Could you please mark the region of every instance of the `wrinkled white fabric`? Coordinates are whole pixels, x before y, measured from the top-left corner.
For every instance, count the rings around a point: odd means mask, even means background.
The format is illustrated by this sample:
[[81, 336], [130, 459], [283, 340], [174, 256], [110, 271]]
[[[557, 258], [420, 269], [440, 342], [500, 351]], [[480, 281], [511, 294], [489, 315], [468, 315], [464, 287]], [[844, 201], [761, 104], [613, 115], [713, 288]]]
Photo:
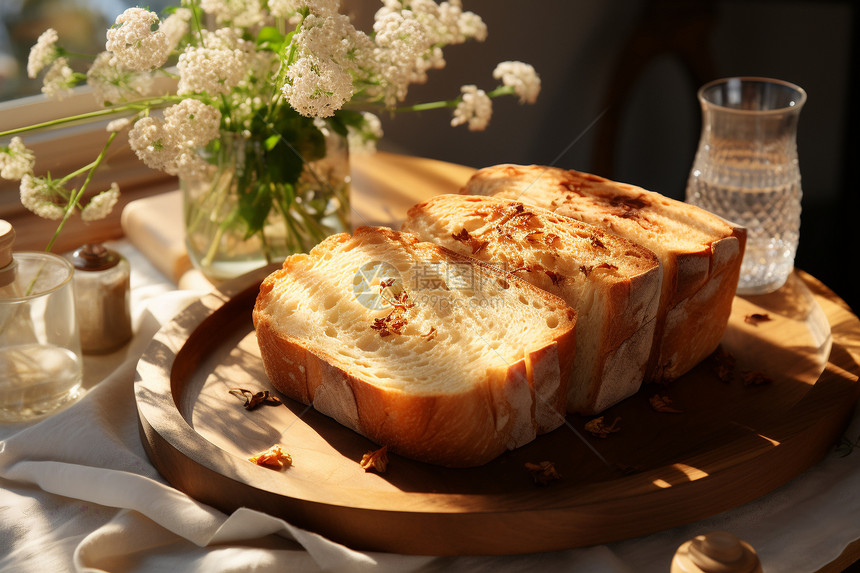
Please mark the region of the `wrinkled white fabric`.
[[[118, 245], [132, 261], [136, 336], [128, 347], [108, 357], [88, 358], [86, 369], [91, 389], [76, 405], [36, 423], [0, 426], [0, 572], [119, 572], [146, 573], [164, 571], [203, 572], [347, 571], [420, 572], [513, 572], [543, 570], [596, 573], [667, 572], [676, 547], [698, 534], [719, 530], [732, 532], [756, 547], [766, 572], [813, 572], [837, 557], [847, 545], [860, 537], [860, 450], [844, 457], [832, 451], [822, 462], [783, 487], [751, 503], [697, 523], [647, 536], [602, 546], [532, 555], [496, 557], [424, 557], [355, 551], [269, 515], [243, 508], [228, 516], [189, 497], [168, 485], [151, 464], [139, 439], [133, 389], [135, 363], [153, 334], [177, 312], [200, 295], [200, 291], [178, 291], [123, 242]], [[860, 416], [856, 412], [847, 436], [860, 438]]]

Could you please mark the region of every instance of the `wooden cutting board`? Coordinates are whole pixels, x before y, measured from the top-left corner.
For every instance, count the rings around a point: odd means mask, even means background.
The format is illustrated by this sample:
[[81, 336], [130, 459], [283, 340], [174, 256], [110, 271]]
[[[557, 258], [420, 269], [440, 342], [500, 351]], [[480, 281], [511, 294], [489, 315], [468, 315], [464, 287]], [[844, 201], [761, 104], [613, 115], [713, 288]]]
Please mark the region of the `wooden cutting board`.
[[[250, 319], [259, 283], [271, 267], [235, 280], [190, 306], [157, 334], [138, 364], [135, 386], [142, 440], [155, 466], [171, 484], [197, 499], [228, 512], [244, 506], [261, 510], [355, 548], [414, 554], [513, 554], [565, 549], [630, 538], [695, 521], [742, 504], [777, 488], [817, 462], [835, 444], [860, 393], [860, 323], [844, 303], [816, 279], [798, 270], [776, 294], [736, 298], [722, 347], [736, 362], [731, 381], [717, 377], [714, 359], [709, 359], [670, 386], [645, 386], [638, 394], [604, 412], [604, 420], [621, 429], [601, 439], [584, 430], [590, 418], [569, 416], [564, 426], [482, 467], [456, 470], [432, 466], [392, 455], [386, 473], [365, 472], [358, 466], [362, 455], [378, 446], [310, 408], [285, 398], [285, 405], [247, 411], [229, 389], [272, 390], [264, 373]], [[277, 472], [254, 465], [246, 458], [278, 442], [293, 458], [293, 466]], [[552, 461], [563, 477], [545, 486], [537, 485], [524, 464]], [[678, 413], [656, 411], [650, 403], [654, 395], [669, 399]], [[753, 314], [767, 315], [768, 321], [747, 321]], [[760, 373], [766, 382], [749, 384]]]

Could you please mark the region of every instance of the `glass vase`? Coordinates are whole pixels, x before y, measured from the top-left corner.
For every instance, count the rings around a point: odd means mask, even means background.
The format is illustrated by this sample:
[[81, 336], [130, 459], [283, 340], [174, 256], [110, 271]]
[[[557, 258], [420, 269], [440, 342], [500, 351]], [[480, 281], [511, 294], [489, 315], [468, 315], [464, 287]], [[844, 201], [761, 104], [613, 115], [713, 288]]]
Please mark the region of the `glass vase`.
[[785, 283], [793, 267], [799, 237], [802, 193], [796, 139], [799, 116], [806, 99], [805, 90], [787, 82], [763, 78], [743, 77], [717, 80], [702, 87], [697, 94], [702, 110], [702, 133], [688, 181], [686, 200], [747, 228], [747, 241], [737, 290], [738, 294], [764, 294], [778, 289]]
[[[294, 144], [278, 139], [276, 144], [231, 132], [222, 133], [218, 142], [200, 154], [212, 165], [210, 178], [180, 178], [183, 201], [186, 245], [191, 262], [207, 279], [215, 284], [241, 275], [271, 263], [280, 262], [290, 254], [306, 252], [329, 235], [350, 230], [349, 194], [350, 175], [348, 145], [344, 136], [324, 130], [313, 154], [301, 154], [306, 145]], [[284, 167], [291, 162], [297, 162], [294, 171]], [[319, 157], [307, 161], [306, 156]]]
[[39, 252], [20, 252], [15, 254], [13, 262], [1, 270], [0, 277], [0, 422], [19, 422], [33, 419], [52, 413], [73, 402], [83, 395], [82, 382], [82, 353], [76, 313], [73, 280], [74, 269], [67, 260], [51, 253]]

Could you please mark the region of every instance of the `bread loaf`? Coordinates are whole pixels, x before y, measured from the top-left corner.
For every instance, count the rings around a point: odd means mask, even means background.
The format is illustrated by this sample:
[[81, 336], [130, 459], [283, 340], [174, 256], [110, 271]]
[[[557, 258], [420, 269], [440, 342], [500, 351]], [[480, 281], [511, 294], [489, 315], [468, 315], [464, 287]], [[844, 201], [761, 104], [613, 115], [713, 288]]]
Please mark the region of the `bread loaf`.
[[575, 349], [575, 311], [558, 298], [502, 270], [409, 235], [384, 228], [361, 227], [352, 234], [340, 234], [327, 238], [308, 253], [291, 256], [263, 282], [252, 314], [265, 371], [275, 389], [322, 412], [390, 450], [420, 461], [459, 467], [479, 465], [562, 424], [567, 384]]
[[661, 262], [664, 276], [654, 344], [646, 378], [653, 381], [667, 381], [681, 376], [714, 350], [721, 339], [728, 321], [739, 275], [746, 237], [744, 229], [702, 209], [638, 187], [575, 171], [543, 166], [520, 166], [507, 164], [480, 169], [469, 181], [461, 193], [509, 198], [546, 208], [556, 213], [594, 225], [641, 244], [656, 253]]
[[583, 414], [595, 414], [635, 393], [643, 379], [653, 339], [662, 275], [656, 255], [642, 246], [592, 226], [539, 208], [500, 198], [456, 195], [439, 195], [410, 209], [402, 229], [423, 239], [500, 266], [564, 300], [577, 311], [577, 345], [573, 371], [568, 389], [567, 410]]

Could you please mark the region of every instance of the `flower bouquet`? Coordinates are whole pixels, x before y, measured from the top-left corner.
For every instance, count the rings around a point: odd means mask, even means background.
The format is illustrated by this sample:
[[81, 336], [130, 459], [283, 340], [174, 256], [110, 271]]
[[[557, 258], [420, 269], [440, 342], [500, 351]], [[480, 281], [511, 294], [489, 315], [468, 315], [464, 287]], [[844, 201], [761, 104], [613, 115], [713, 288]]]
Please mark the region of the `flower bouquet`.
[[[76, 57], [64, 50], [54, 29], [45, 30], [29, 55], [28, 76], [44, 76], [43, 92], [50, 98], [62, 99], [77, 85], [86, 83], [102, 109], [0, 133], [0, 177], [19, 181], [22, 204], [37, 215], [60, 221], [47, 247], [49, 251], [66, 221], [78, 210], [85, 221], [105, 217], [117, 202], [119, 186], [94, 192], [87, 187], [117, 137], [126, 130], [130, 146], [146, 165], [178, 177], [184, 193], [186, 243], [193, 262], [210, 278], [218, 281], [309, 248], [329, 234], [349, 229], [348, 151], [372, 151], [383, 130], [377, 113], [452, 108], [451, 125], [480, 131], [492, 115], [492, 97], [517, 95], [521, 103], [533, 103], [540, 90], [540, 80], [532, 67], [522, 62], [503, 62], [492, 72], [499, 85], [487, 93], [474, 85], [464, 86], [452, 100], [405, 104], [410, 84], [427, 82], [429, 70], [445, 67], [443, 47], [485, 38], [488, 30], [479, 16], [463, 9], [460, 0], [383, 0], [369, 32], [359, 31], [340, 10], [339, 0], [184, 0], [162, 16], [142, 8], [126, 9], [107, 32], [105, 51], [89, 59], [86, 71], [75, 71]], [[19, 136], [26, 132], [84, 120], [108, 120], [106, 144], [94, 161], [61, 177], [34, 173], [35, 157]], [[170, 90], [156, 89], [158, 77], [169, 78]]]

